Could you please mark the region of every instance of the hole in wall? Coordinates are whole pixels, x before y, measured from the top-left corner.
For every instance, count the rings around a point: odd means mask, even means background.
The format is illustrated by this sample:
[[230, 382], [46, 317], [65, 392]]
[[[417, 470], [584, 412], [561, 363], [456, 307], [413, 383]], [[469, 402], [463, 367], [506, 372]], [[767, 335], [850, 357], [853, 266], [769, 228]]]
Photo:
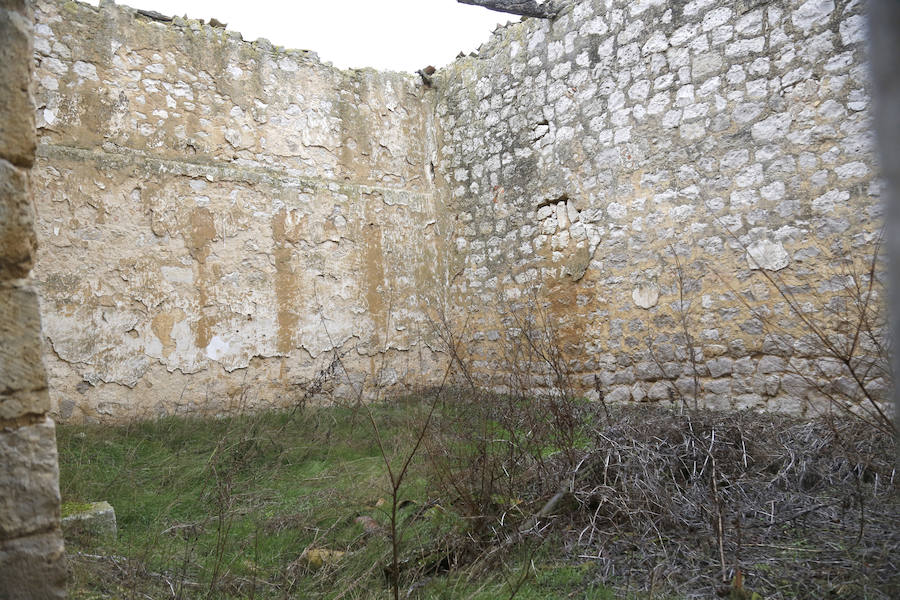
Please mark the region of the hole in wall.
[[535, 142], [539, 141], [542, 138], [549, 133], [550, 128], [547, 119], [542, 121], [538, 122], [532, 130], [531, 136], [531, 140]]
[[561, 202], [566, 202], [570, 199], [567, 193], [563, 193], [563, 194], [556, 198], [550, 198], [543, 201], [538, 204], [535, 208], [539, 210], [544, 207], [551, 206], [555, 206]]

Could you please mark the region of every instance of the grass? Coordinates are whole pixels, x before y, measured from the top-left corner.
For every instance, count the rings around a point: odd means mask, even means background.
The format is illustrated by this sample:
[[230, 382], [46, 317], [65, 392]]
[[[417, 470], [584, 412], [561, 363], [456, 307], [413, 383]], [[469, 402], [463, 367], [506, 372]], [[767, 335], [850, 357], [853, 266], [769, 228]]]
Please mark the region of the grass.
[[[384, 570], [390, 562], [390, 545], [387, 538], [390, 491], [378, 445], [363, 412], [345, 407], [309, 409], [302, 414], [272, 413], [222, 419], [169, 418], [120, 426], [59, 426], [58, 440], [63, 503], [74, 506], [105, 499], [115, 507], [119, 530], [118, 540], [103, 547], [85, 538], [67, 540], [72, 569], [70, 596], [75, 599], [102, 598], [383, 598], [389, 590]], [[411, 574], [404, 583], [419, 598], [507, 598], [512, 591], [513, 574], [522, 570], [513, 559], [505, 577], [497, 568], [474, 579], [465, 572], [446, 573], [440, 540], [463, 534], [465, 524], [449, 505], [421, 510], [430, 499], [421, 462], [416, 462], [401, 492], [404, 560]], [[543, 567], [527, 575], [518, 592], [518, 598], [586, 598], [585, 589], [581, 571], [566, 565]], [[410, 444], [410, 429], [421, 408], [415, 401], [373, 407], [373, 415], [391, 454], [400, 457]], [[345, 552], [335, 564], [314, 570], [298, 558], [309, 549]], [[380, 530], [369, 534], [357, 517], [371, 518]]]
[[[455, 396], [441, 408], [398, 493], [400, 598], [456, 600], [567, 598], [579, 599], [750, 598], [894, 598], [898, 584], [900, 496], [896, 493], [893, 440], [860, 422], [806, 421], [780, 415], [688, 411], [685, 415], [664, 407], [641, 406], [600, 412], [596, 406], [571, 403], [567, 420], [557, 418], [539, 402], [522, 404], [501, 396]], [[430, 404], [411, 397], [360, 408], [337, 406], [218, 419], [170, 418], [119, 426], [59, 426], [58, 436], [63, 502], [70, 507], [105, 499], [117, 509], [118, 540], [97, 541], [75, 534], [66, 539], [71, 568], [70, 597], [76, 600], [163, 598], [283, 599], [292, 598], [364, 600], [389, 597], [394, 573], [390, 535], [391, 489], [384, 456], [396, 471], [414, 446]]]

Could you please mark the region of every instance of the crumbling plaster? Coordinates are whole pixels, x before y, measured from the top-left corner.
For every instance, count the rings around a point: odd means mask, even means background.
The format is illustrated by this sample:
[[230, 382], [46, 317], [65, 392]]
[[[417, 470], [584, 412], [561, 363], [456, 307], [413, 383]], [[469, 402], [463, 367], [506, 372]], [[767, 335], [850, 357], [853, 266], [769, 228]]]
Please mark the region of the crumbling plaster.
[[[877, 243], [881, 217], [870, 127], [863, 3], [852, 0], [564, 1], [554, 21], [533, 19], [499, 29], [478, 52], [437, 71], [431, 86], [409, 74], [335, 70], [307, 52], [285, 50], [194, 21], [157, 22], [123, 6], [37, 1], [35, 54], [38, 144], [35, 180], [40, 245], [36, 272], [45, 323], [45, 345], [54, 407], [64, 419], [106, 419], [291, 404], [339, 352], [347, 371], [331, 379], [339, 396], [436, 384], [447, 363], [432, 335], [432, 319], [445, 316], [466, 335], [466, 351], [482, 383], [503, 390], [510, 367], [503, 354], [522, 317], [538, 309], [551, 320], [580, 390], [620, 401], [666, 400], [673, 380], [682, 392], [694, 394], [693, 371], [701, 378], [700, 401], [712, 407], [803, 410], [815, 396], [802, 373], [815, 377], [834, 365], [802, 343], [802, 330], [775, 340], [747, 310], [747, 304], [789, 316], [760, 271], [776, 273], [815, 311], [838, 291], [847, 256], [864, 264]], [[688, 284], [696, 364], [690, 362], [679, 320], [678, 264]]]
[[365, 386], [426, 385], [434, 379], [436, 358], [421, 329], [427, 297], [442, 287], [436, 202], [430, 164], [434, 138], [425, 90], [409, 75], [333, 69], [306, 51], [285, 51], [261, 41], [245, 43], [238, 34], [192, 21], [160, 23], [108, 2], [97, 8], [77, 3], [37, 3], [36, 60], [39, 141], [36, 180], [43, 247], [36, 273], [42, 290], [48, 365], [58, 410], [63, 418], [103, 419], [197, 411], [219, 412], [260, 405], [288, 405], [305, 395], [304, 385], [335, 360], [335, 348], [349, 374], [332, 378], [340, 396], [354, 396]]

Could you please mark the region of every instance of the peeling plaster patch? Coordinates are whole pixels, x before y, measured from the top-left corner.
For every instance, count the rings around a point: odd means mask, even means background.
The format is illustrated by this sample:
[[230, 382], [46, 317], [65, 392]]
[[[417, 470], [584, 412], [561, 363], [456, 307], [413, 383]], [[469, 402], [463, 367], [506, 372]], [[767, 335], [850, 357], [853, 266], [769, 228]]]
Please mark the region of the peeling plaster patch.
[[215, 335], [210, 341], [205, 350], [206, 355], [210, 360], [219, 361], [231, 352], [230, 343], [221, 336]]
[[192, 269], [187, 268], [162, 266], [161, 271], [164, 279], [170, 283], [177, 284], [185, 284], [190, 285], [194, 283], [194, 274]]

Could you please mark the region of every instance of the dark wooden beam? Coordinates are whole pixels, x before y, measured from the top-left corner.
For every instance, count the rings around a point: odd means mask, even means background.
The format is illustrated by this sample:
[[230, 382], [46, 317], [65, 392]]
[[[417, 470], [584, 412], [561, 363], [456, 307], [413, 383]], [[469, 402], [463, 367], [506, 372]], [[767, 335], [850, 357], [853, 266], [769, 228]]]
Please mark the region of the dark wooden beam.
[[471, 5], [480, 6], [492, 10], [516, 15], [539, 18], [552, 19], [557, 15], [558, 11], [553, 5], [553, 1], [549, 0], [540, 5], [536, 0], [456, 0], [460, 3]]

